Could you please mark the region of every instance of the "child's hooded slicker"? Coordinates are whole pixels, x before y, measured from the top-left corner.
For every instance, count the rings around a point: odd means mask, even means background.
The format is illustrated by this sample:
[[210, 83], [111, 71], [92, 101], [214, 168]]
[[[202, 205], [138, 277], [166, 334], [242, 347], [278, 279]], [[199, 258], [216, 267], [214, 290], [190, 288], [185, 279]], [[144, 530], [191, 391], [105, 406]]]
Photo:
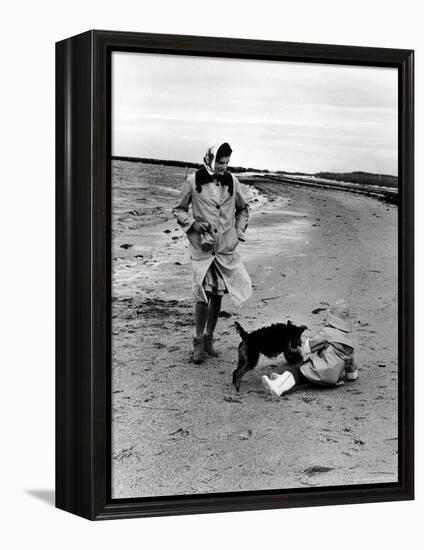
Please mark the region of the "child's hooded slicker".
[[311, 382], [324, 385], [338, 385], [343, 383], [344, 379], [354, 380], [357, 376], [357, 367], [354, 358], [354, 343], [350, 333], [349, 323], [347, 319], [347, 312], [345, 307], [345, 312], [341, 311], [340, 304], [335, 304], [326, 317], [325, 327], [315, 336], [307, 340], [305, 347], [308, 353], [304, 354], [304, 362], [300, 367], [302, 374]]
[[[241, 184], [235, 176], [226, 171], [218, 182], [213, 176], [216, 154], [220, 144], [207, 149], [204, 159], [204, 166], [186, 179], [183, 185], [178, 202], [174, 207], [173, 212], [179, 224], [185, 232], [190, 243], [189, 248], [193, 271], [193, 292], [196, 300], [207, 302], [207, 298], [203, 285], [204, 278], [213, 261], [221, 274], [234, 305], [241, 306], [252, 294], [251, 280], [236, 249], [239, 239], [243, 241], [248, 219], [248, 205], [241, 192]], [[200, 234], [191, 227], [196, 220], [210, 222], [210, 233], [214, 240], [214, 248], [208, 252], [201, 249]], [[188, 211], [191, 204], [191, 213]]]

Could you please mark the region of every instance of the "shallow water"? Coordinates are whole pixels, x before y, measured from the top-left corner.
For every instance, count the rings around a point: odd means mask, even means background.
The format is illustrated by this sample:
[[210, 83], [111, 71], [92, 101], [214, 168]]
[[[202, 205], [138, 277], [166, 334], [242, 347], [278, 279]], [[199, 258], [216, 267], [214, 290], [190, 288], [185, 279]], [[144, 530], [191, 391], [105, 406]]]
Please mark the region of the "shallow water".
[[[186, 174], [185, 168], [113, 161], [112, 221], [113, 249], [112, 272], [113, 297], [140, 295], [171, 299], [176, 297], [189, 298], [191, 294], [191, 270], [188, 249], [188, 242], [183, 231], [179, 228], [171, 212]], [[296, 244], [307, 241], [311, 225], [304, 212], [293, 210], [282, 189], [282, 196], [271, 198], [263, 196], [252, 186], [242, 186], [251, 204], [249, 224], [246, 235], [247, 241], [239, 244], [238, 251], [247, 265], [260, 258], [265, 262], [281, 254], [296, 254]], [[132, 246], [126, 249], [120, 248], [123, 244]]]

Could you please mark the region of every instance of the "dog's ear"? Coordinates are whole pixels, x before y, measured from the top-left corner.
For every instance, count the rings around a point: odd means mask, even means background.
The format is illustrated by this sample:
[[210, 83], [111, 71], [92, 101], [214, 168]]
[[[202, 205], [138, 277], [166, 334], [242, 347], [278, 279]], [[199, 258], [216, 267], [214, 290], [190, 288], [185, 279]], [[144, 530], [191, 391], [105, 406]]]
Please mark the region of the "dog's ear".
[[289, 319], [287, 322], [287, 326], [293, 325], [292, 324], [290, 320]]
[[306, 330], [307, 330], [308, 327], [305, 325], [301, 325], [299, 328], [301, 333], [302, 333]]

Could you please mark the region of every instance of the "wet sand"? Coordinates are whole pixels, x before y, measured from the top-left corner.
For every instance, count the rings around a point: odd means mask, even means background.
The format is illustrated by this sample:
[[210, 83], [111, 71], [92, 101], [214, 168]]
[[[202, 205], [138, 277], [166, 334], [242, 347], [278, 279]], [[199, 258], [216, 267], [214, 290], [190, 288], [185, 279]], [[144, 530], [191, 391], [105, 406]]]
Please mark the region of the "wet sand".
[[[241, 309], [235, 310], [226, 296], [222, 307], [230, 316], [219, 319], [216, 335], [221, 354], [196, 367], [190, 357], [193, 326], [191, 275], [186, 238], [169, 213], [185, 171], [157, 166], [148, 175], [126, 162], [114, 165], [113, 371], [112, 375], [113, 435], [112, 440], [113, 498], [369, 483], [393, 482], [397, 480], [397, 251], [397, 208], [368, 197], [345, 192], [285, 186], [274, 182], [263, 182], [253, 193], [247, 241], [238, 247], [254, 283], [254, 297]], [[289, 319], [309, 327], [308, 335], [322, 324], [322, 314], [312, 314], [314, 309], [343, 297], [349, 302], [356, 331], [359, 380], [331, 390], [308, 386], [277, 399], [265, 393], [260, 383], [261, 375], [285, 370], [285, 358], [261, 359], [256, 369], [244, 377], [239, 395], [231, 384], [231, 375], [236, 365], [239, 338], [232, 325], [236, 319], [248, 330]]]

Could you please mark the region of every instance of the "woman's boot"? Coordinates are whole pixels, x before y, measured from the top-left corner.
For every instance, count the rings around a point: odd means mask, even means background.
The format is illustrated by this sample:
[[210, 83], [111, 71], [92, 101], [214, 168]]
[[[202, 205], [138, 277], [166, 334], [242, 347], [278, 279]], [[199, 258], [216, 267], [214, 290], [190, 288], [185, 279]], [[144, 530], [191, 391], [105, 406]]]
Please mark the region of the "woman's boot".
[[199, 364], [203, 362], [204, 356], [204, 337], [202, 336], [200, 337], [194, 337], [193, 340], [193, 361], [195, 364]]
[[205, 334], [204, 339], [204, 351], [210, 355], [216, 357], [217, 357], [219, 353], [214, 344], [213, 335], [211, 334], [212, 335]]

